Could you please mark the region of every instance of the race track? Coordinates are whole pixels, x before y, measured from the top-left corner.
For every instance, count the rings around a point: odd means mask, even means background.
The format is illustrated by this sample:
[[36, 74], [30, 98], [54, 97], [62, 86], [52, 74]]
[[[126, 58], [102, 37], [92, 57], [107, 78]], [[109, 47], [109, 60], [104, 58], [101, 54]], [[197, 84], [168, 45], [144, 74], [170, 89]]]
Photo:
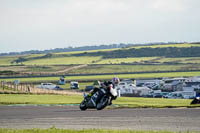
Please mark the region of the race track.
[[55, 126], [56, 128], [75, 129], [95, 128], [112, 129], [121, 129], [144, 130], [158, 130], [181, 131], [200, 131], [200, 109], [194, 109], [196, 108], [190, 109], [185, 108], [177, 109], [153, 109], [149, 108], [129, 109], [105, 109], [101, 111], [93, 110], [80, 111], [78, 106], [0, 106], [0, 128], [49, 128]]

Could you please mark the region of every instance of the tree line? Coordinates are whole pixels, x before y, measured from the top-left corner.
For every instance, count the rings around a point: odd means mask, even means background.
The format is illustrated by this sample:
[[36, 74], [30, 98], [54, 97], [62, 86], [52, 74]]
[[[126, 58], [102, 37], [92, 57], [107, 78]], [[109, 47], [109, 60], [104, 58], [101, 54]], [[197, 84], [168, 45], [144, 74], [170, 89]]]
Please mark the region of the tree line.
[[[4, 53], [0, 53], [0, 56], [16, 55], [20, 55], [35, 54], [47, 54], [51, 53], [66, 52], [81, 51], [96, 50], [105, 49], [122, 48], [136, 46], [141, 46], [156, 45], [160, 44], [158, 45], [173, 44], [179, 44], [188, 43], [186, 42], [156, 42], [158, 43], [153, 43], [137, 44], [133, 44], [129, 43], [127, 44], [123, 43], [115, 44], [104, 45], [106, 44], [99, 45], [85, 46], [75, 47], [69, 46], [65, 48], [59, 48], [43, 50], [32, 50], [20, 52], [14, 52]], [[195, 44], [199, 44], [200, 42], [196, 42], [196, 43], [194, 41], [194, 45]]]
[[120, 58], [137, 57], [166, 57], [170, 58], [187, 57], [200, 57], [200, 47], [186, 47], [188, 48], [180, 47], [171, 47], [161, 48], [157, 48], [145, 47], [147, 48], [134, 49], [136, 48], [125, 49], [121, 49], [113, 51], [102, 51], [91, 53], [86, 52], [77, 54], [74, 54], [74, 56], [103, 56], [104, 60], [106, 58]]

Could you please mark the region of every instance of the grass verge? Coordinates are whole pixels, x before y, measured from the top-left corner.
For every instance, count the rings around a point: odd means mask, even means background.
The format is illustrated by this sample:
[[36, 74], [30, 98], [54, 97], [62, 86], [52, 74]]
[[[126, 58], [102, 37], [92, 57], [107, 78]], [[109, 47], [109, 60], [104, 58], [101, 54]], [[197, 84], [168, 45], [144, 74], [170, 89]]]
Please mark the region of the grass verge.
[[[21, 94], [0, 94], [0, 103], [1, 105], [20, 104], [32, 105], [33, 104], [43, 105], [47, 104], [52, 105], [57, 105], [57, 104], [61, 105], [70, 104], [74, 104], [79, 105], [80, 103], [83, 99], [83, 97], [79, 95], [39, 95]], [[120, 97], [113, 101], [113, 106], [110, 107], [113, 108], [111, 107], [117, 108], [115, 107], [124, 108], [167, 108], [186, 107], [190, 108], [195, 107], [200, 107], [200, 105], [190, 105], [191, 99], [173, 99], [153, 98], [147, 98], [129, 97]]]
[[76, 104], [80, 103], [83, 98], [79, 95], [39, 95], [23, 94], [0, 94], [0, 104], [8, 105], [11, 104], [42, 104], [72, 104]]
[[189, 131], [185, 132], [180, 132], [179, 130], [179, 132], [163, 131], [142, 131], [126, 130], [111, 130], [95, 129], [88, 129], [78, 130], [62, 129], [51, 128], [47, 129], [1, 129], [0, 127], [0, 133], [196, 133], [198, 132], [193, 132]]
[[133, 97], [121, 97], [114, 101], [113, 100], [113, 104], [118, 107], [123, 108], [174, 108], [185, 107], [189, 108], [196, 107], [200, 107], [200, 105], [190, 105], [191, 99], [173, 99], [157, 98], [149, 98]]

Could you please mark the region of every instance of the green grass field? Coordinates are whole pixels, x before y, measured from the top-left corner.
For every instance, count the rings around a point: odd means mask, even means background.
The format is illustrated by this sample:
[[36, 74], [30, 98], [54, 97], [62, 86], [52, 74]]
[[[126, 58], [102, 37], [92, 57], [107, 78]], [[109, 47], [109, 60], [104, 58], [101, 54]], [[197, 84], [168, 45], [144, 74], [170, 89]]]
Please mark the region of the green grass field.
[[[191, 99], [171, 99], [155, 98], [144, 98], [128, 97], [121, 97], [119, 98], [115, 101], [113, 101], [113, 104], [115, 104], [119, 106], [120, 107], [130, 107], [137, 108], [135, 107], [146, 108], [161, 108], [178, 107], [192, 107], [195, 105], [190, 105]], [[196, 105], [194, 106], [200, 106], [200, 105]]]
[[46, 72], [44, 73], [48, 72], [53, 73], [51, 72], [56, 72], [68, 69], [79, 65], [29, 65], [25, 66], [26, 65], [22, 66], [0, 66], [0, 71], [11, 71], [25, 73], [23, 72], [27, 73], [25, 72], [32, 73], [42, 73]]
[[12, 104], [78, 104], [83, 99], [82, 96], [78, 95], [38, 95], [22, 94], [0, 94], [0, 104], [7, 104], [5, 105]]
[[126, 130], [110, 130], [106, 129], [108, 130], [102, 129], [84, 129], [80, 130], [64, 129], [57, 129], [54, 127], [47, 129], [4, 129], [0, 128], [0, 133], [199, 133], [194, 131], [193, 132], [191, 131], [184, 132], [178, 131], [180, 132], [164, 131], [142, 131]]
[[25, 65], [36, 65], [34, 64], [39, 65], [61, 65], [66, 64], [64, 65], [69, 64], [93, 64], [91, 63], [95, 62], [101, 58], [102, 57], [87, 57], [83, 56], [85, 57], [66, 57], [50, 58], [42, 59], [32, 60], [24, 62]]
[[32, 65], [26, 67], [20, 72], [50, 72], [59, 71], [61, 68], [61, 70], [65, 68], [66, 70], [67, 67], [58, 66], [54, 66], [40, 65], [36, 65], [38, 66], [34, 65], [30, 66]]
[[[61, 105], [70, 104], [74, 104], [79, 105], [83, 98], [81, 95], [40, 95], [22, 94], [0, 94], [0, 104], [8, 105], [13, 104], [40, 104], [38, 105], [47, 104], [53, 105], [57, 104]], [[111, 107], [120, 107], [139, 108], [159, 108], [178, 107], [199, 107], [200, 105], [190, 105], [191, 99], [173, 99], [153, 98], [146, 98], [128, 97], [120, 97], [113, 101], [113, 106]]]
[[96, 64], [114, 64], [129, 63], [144, 63], [145, 61], [149, 61], [157, 58], [159, 57], [137, 57], [139, 58], [136, 57], [134, 58], [120, 58], [108, 59], [104, 59], [97, 62]]
[[164, 131], [142, 131], [126, 130], [113, 130], [97, 129], [84, 129], [80, 130], [64, 129], [57, 129], [54, 127], [47, 129], [4, 129], [0, 128], [0, 133], [197, 133], [199, 132], [194, 132], [190, 131], [184, 132], [178, 131], [180, 132]]
[[[200, 70], [200, 66], [197, 64], [188, 64], [188, 62], [195, 62], [195, 60], [182, 60], [186, 63], [182, 64], [171, 64], [149, 65], [130, 65], [117, 65], [119, 64], [111, 65], [89, 65], [82, 68], [70, 69], [72, 68], [75, 66], [79, 66], [77, 65], [39, 65], [19, 66], [0, 66], [0, 71], [4, 71], [7, 70], [24, 73], [25, 72], [38, 74], [40, 73], [49, 72], [49, 73], [62, 71], [64, 70], [71, 69], [70, 70], [66, 72], [69, 74], [78, 74], [97, 73], [114, 73], [133, 72], [143, 72], [150, 71], [148, 72], [155, 71], [172, 71], [183, 70], [187, 71], [194, 70]], [[196, 60], [196, 62], [200, 62], [199, 60]], [[165, 60], [162, 61], [167, 61], [167, 59]]]
[[171, 63], [169, 62], [174, 63], [172, 62], [177, 63], [182, 63], [187, 64], [188, 63], [195, 64], [199, 64], [200, 62], [200, 57], [189, 57], [185, 58], [161, 58], [155, 61], [162, 63], [164, 62], [168, 62]]
[[189, 70], [200, 70], [200, 66], [191, 64], [178, 64], [174, 65], [90, 65], [86, 67], [77, 69], [75, 70], [70, 71], [69, 73], [77, 74], [94, 73], [114, 73], [131, 72], [150, 72], [155, 71], [153, 72], [164, 71], [171, 71], [184, 70], [188, 71]]
[[14, 56], [7, 56], [5, 57], [0, 57], [0, 65], [4, 65], [3, 66], [7, 65], [11, 65], [11, 62], [16, 59], [18, 58]]

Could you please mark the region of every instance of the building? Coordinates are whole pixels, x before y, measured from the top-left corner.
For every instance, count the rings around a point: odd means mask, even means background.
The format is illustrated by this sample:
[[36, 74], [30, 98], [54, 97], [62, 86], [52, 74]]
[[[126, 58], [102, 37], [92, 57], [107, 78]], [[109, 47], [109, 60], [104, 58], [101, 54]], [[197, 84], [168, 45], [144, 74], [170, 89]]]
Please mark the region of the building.
[[137, 96], [145, 96], [149, 94], [150, 94], [150, 93], [152, 90], [145, 86], [143, 87], [134, 87], [133, 90], [133, 94]]
[[183, 91], [183, 82], [181, 80], [173, 79], [169, 79], [171, 80], [166, 80], [164, 84], [163, 83], [162, 91], [170, 92], [179, 91]]
[[132, 94], [133, 93], [133, 89], [135, 86], [132, 81], [133, 80], [126, 80], [128, 79], [121, 81], [118, 86], [117, 88], [120, 92], [120, 94]]

